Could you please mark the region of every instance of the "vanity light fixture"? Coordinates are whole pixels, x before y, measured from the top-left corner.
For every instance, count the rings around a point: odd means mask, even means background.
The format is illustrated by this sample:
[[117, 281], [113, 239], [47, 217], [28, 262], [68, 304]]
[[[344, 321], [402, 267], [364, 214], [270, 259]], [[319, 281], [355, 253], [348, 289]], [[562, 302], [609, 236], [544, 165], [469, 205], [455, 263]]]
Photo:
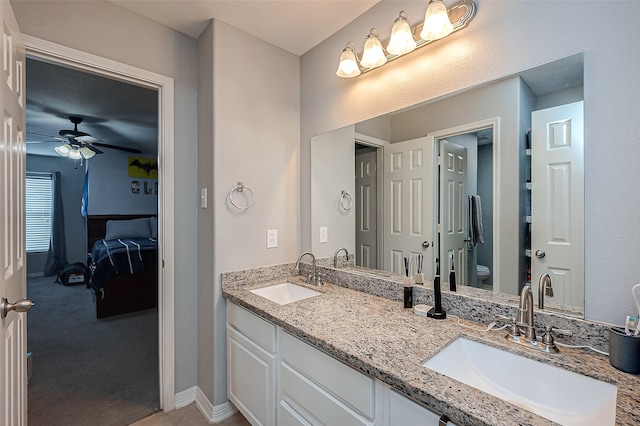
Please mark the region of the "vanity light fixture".
[[392, 28], [391, 35], [387, 49], [390, 54], [397, 55], [401, 55], [412, 52], [418, 46], [415, 40], [405, 11], [401, 11], [398, 18], [396, 19]]
[[382, 45], [378, 37], [378, 31], [373, 27], [367, 37], [365, 42], [364, 49], [360, 63], [364, 68], [375, 68], [384, 65], [387, 61]]
[[[461, 0], [451, 5], [448, 9], [442, 0], [429, 0], [424, 22], [412, 27], [410, 26], [406, 12], [401, 11], [393, 26], [390, 39], [387, 44], [386, 53], [378, 37], [378, 31], [373, 27], [365, 41], [363, 52], [359, 61], [355, 51], [355, 45], [350, 40], [342, 52], [336, 75], [343, 78], [352, 78], [358, 76], [428, 44], [445, 37], [454, 32], [467, 27], [470, 21], [476, 16], [476, 5], [474, 0]], [[451, 22], [452, 15], [456, 21]]]

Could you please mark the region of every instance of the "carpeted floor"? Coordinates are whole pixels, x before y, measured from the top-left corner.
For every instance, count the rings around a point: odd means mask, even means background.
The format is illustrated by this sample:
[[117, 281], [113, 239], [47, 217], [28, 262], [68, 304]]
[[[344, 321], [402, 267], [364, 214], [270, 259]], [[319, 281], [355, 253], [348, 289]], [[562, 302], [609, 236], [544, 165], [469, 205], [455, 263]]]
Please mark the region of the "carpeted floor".
[[33, 426], [125, 426], [157, 412], [159, 407], [158, 348], [158, 321], [157, 310], [153, 309], [99, 320], [95, 319], [95, 308], [90, 290], [83, 285], [67, 287], [54, 283], [55, 277], [29, 278], [27, 285], [27, 295], [35, 304], [27, 315], [28, 327], [27, 350], [32, 353], [32, 376], [28, 386], [28, 425]]

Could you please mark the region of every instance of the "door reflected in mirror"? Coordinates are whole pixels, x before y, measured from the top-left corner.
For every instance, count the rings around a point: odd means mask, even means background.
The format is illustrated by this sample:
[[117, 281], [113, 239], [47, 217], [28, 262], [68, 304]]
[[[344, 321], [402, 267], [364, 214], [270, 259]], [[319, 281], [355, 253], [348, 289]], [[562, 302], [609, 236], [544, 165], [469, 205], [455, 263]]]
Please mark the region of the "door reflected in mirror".
[[[447, 283], [452, 270], [458, 286], [468, 286], [516, 296], [528, 282], [537, 291], [537, 276], [544, 273], [551, 274], [556, 296], [545, 300], [545, 308], [582, 316], [584, 307], [583, 164], [582, 137], [583, 55], [577, 54], [485, 85], [316, 136], [311, 141], [311, 172], [312, 250], [320, 257], [328, 257], [340, 246], [356, 254], [356, 264], [364, 268], [404, 275], [404, 257], [412, 259], [414, 273], [420, 255], [424, 257], [424, 279], [434, 278], [436, 258], [440, 263], [442, 282]], [[543, 115], [560, 105], [580, 104], [580, 116], [548, 115], [536, 129], [531, 115]], [[542, 159], [566, 149], [565, 145], [579, 148], [570, 160]], [[354, 208], [348, 211], [338, 207], [341, 190], [353, 194]], [[319, 241], [319, 227], [329, 229], [326, 244]], [[537, 248], [555, 254], [539, 258], [532, 254]], [[568, 134], [576, 137], [563, 140]]]

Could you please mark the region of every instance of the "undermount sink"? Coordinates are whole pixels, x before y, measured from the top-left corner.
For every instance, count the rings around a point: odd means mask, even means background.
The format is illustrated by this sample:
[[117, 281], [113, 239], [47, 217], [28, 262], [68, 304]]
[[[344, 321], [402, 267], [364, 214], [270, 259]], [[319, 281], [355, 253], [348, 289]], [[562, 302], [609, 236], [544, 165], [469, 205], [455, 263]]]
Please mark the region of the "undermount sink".
[[615, 418], [617, 388], [610, 384], [521, 356], [464, 338], [459, 338], [426, 362], [423, 366], [504, 400], [562, 425], [615, 425]]
[[250, 292], [276, 303], [283, 305], [290, 303], [295, 302], [316, 296], [323, 294], [308, 288], [287, 282], [286, 283], [278, 284], [258, 289], [250, 290]]

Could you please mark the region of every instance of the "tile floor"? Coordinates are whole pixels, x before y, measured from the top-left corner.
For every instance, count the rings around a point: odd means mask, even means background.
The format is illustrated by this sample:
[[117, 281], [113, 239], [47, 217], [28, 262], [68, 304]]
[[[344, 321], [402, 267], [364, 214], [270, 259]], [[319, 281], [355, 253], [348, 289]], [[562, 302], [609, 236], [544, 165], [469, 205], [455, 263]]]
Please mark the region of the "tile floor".
[[[209, 423], [201, 413], [194, 403], [185, 407], [166, 413], [160, 412], [134, 423], [129, 426], [209, 426]], [[219, 426], [249, 426], [250, 424], [240, 413], [236, 413], [235, 415], [217, 424]]]

